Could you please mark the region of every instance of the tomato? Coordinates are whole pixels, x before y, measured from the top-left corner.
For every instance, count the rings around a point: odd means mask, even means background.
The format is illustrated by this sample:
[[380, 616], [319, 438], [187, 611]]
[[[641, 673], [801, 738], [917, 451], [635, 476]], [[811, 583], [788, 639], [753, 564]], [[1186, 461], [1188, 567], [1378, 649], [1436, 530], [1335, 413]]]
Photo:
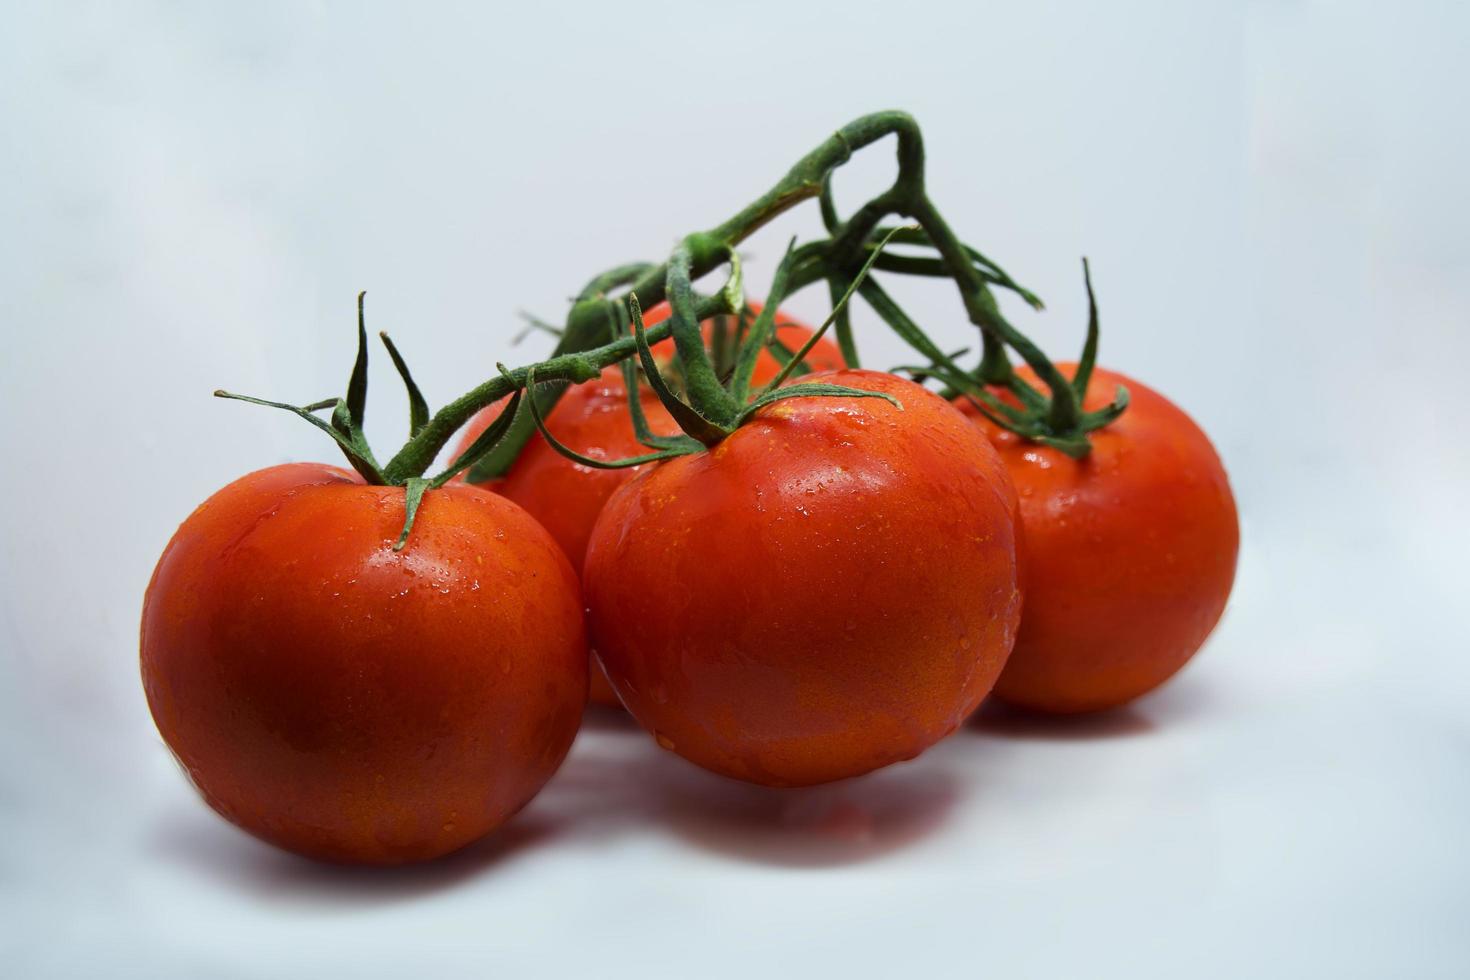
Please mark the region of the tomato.
[[146, 593], [141, 630], [141, 667], [148, 702], [159, 731], [205, 800], [224, 817], [269, 842], [311, 857], [342, 862], [388, 864], [432, 858], [460, 848], [494, 829], [527, 803], [558, 767], [578, 728], [587, 685], [584, 621], [576, 576], [549, 535], [515, 504], [477, 488], [458, 484], [426, 492], [404, 551], [392, 550], [404, 522], [404, 489], [365, 485], [350, 471], [319, 464], [290, 464], [257, 471], [219, 490], [183, 523], [163, 553]]
[[840, 371], [811, 378], [893, 395], [904, 408], [878, 398], [816, 397], [786, 399], [767, 406], [712, 450], [658, 463], [614, 492], [592, 532], [583, 575], [592, 633], [607, 674], [626, 707], [661, 745], [717, 773], [771, 786], [807, 785], [849, 777], [915, 756], [956, 728], [989, 691], [1007, 658], [1020, 616], [1015, 495], [998, 456], [980, 432], [944, 400], [904, 379], [868, 371]]
[[[1091, 434], [1092, 452], [1080, 461], [997, 428], [964, 405], [995, 444], [1017, 488], [1024, 531], [1024, 587], [1026, 603], [1016, 647], [994, 691], [1000, 699], [1029, 708], [1058, 713], [1093, 711], [1121, 705], [1161, 685], [1191, 659], [1219, 620], [1232, 587], [1239, 539], [1236, 507], [1222, 463], [1205, 435], [1186, 414], [1158, 393], [1121, 374], [1100, 370], [1093, 374], [1083, 407], [1095, 411], [1108, 403], [1120, 383], [1128, 388], [1132, 402], [1119, 419]], [[1068, 378], [1075, 366], [1059, 365]], [[1018, 372], [1035, 384], [1034, 373]]]
[[[581, 566], [593, 524], [609, 496], [637, 472], [629, 469], [607, 470], [588, 467], [561, 456], [537, 434], [532, 437], [505, 478], [484, 485], [520, 504], [546, 527], [575, 566]], [[548, 417], [547, 426], [567, 447], [594, 458], [617, 459], [645, 454], [651, 451], [636, 440], [628, 410], [621, 368], [611, 366], [597, 381], [567, 389]], [[648, 387], [639, 392], [652, 431], [659, 435], [677, 434], [678, 427]], [[463, 430], [454, 454], [465, 450], [503, 409], [503, 400], [481, 411]], [[824, 337], [815, 344], [806, 361], [815, 369], [841, 366], [839, 348]], [[813, 331], [782, 316], [778, 321], [777, 337], [793, 351], [802, 347]], [[753, 375], [753, 386], [765, 385], [780, 372], [780, 362], [767, 351], [760, 352]], [[614, 706], [619, 703], [599, 667], [592, 667], [591, 700]], [[648, 312], [645, 323], [656, 324], [669, 316], [669, 307], [662, 303]], [[673, 358], [672, 340], [666, 340], [654, 346], [655, 356]], [[708, 322], [704, 328], [707, 341], [713, 330]]]

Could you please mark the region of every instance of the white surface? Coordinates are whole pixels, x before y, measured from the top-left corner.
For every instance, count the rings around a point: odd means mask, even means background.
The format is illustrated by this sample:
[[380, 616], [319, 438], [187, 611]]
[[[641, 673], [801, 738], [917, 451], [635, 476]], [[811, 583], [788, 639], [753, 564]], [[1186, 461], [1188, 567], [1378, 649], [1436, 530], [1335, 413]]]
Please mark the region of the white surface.
[[[0, 434], [6, 467], [0, 511], [0, 970], [20, 977], [585, 976], [1442, 977], [1470, 975], [1466, 574], [1464, 386], [1470, 293], [1465, 7], [1318, 4], [1033, 6], [1003, 14], [954, 5], [849, 3], [825, 13], [789, 2], [712, 6], [643, 3], [392, 14], [337, 5], [241, 5], [233, 16], [166, 5], [7, 8], [0, 18]], [[774, 794], [708, 778], [603, 716], [544, 795], [496, 839], [444, 863], [392, 873], [335, 871], [273, 852], [225, 826], [196, 801], [156, 740], [136, 677], [136, 617], [145, 580], [171, 530], [203, 496], [244, 471], [285, 459], [332, 457], [326, 442], [295, 420], [207, 398], [215, 386], [304, 401], [339, 390], [351, 361], [353, 293], [368, 287], [370, 325], [391, 328], [436, 403], [487, 377], [522, 306], [551, 316], [591, 272], [625, 259], [661, 256], [680, 232], [713, 223], [752, 196], [839, 122], [886, 105], [911, 108], [927, 128], [933, 194], [956, 227], [1049, 299], [1051, 312], [1021, 322], [1056, 352], [1080, 344], [1084, 311], [1076, 258], [1092, 255], [1103, 313], [1103, 359], [1173, 395], [1211, 431], [1230, 467], [1245, 519], [1240, 584], [1225, 622], [1197, 663], [1166, 690], [1113, 718], [1050, 726], [992, 714], [919, 760], [865, 780], [803, 793]], [[952, 291], [919, 286], [903, 293], [946, 340], [967, 342]], [[403, 416], [385, 358], [376, 362], [372, 434], [386, 446]], [[816, 231], [810, 212], [751, 243], [757, 286], [789, 233]], [[888, 175], [886, 149], [838, 184], [845, 203]], [[871, 363], [890, 361], [898, 347], [866, 329]]]

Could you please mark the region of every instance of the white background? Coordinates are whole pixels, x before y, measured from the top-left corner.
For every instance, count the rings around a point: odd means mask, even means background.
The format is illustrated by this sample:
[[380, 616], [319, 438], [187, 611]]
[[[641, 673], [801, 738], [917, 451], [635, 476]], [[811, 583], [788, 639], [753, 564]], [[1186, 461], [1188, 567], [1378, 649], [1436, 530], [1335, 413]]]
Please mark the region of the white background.
[[[1464, 5], [1232, 4], [805, 4], [633, 3], [448, 8], [315, 4], [7, 5], [0, 17], [0, 541], [0, 972], [19, 977], [582, 976], [1432, 977], [1470, 976], [1470, 760], [1465, 375], [1470, 357], [1470, 18]], [[609, 716], [597, 716], [548, 790], [495, 839], [434, 866], [388, 872], [334, 870], [277, 853], [228, 827], [194, 798], [156, 738], [136, 679], [136, 619], [148, 572], [175, 525], [208, 493], [246, 471], [287, 459], [332, 459], [326, 440], [291, 417], [209, 399], [215, 386], [304, 402], [341, 390], [352, 357], [354, 292], [367, 287], [370, 327], [391, 329], [436, 403], [542, 348], [508, 349], [520, 307], [554, 318], [589, 274], [620, 261], [663, 256], [679, 235], [731, 214], [842, 121], [878, 107], [910, 108], [927, 131], [931, 192], [956, 228], [1049, 300], [1049, 313], [1016, 319], [1055, 354], [1075, 351], [1085, 322], [1078, 256], [1092, 256], [1103, 317], [1102, 361], [1168, 392], [1212, 433], [1232, 474], [1245, 525], [1239, 584], [1225, 621], [1197, 662], [1165, 690], [1112, 717], [1048, 724], [993, 712], [914, 763], [832, 788], [777, 794], [706, 777]], [[955, 346], [971, 340], [952, 290], [924, 283], [902, 292], [934, 333]], [[386, 359], [378, 358], [370, 434], [381, 447], [400, 437], [403, 411]], [[757, 294], [788, 235], [817, 232], [809, 210], [748, 244]], [[837, 185], [847, 207], [891, 173], [887, 146], [868, 152]], [[857, 320], [872, 364], [901, 358], [871, 316]], [[794, 305], [819, 316], [818, 294]]]

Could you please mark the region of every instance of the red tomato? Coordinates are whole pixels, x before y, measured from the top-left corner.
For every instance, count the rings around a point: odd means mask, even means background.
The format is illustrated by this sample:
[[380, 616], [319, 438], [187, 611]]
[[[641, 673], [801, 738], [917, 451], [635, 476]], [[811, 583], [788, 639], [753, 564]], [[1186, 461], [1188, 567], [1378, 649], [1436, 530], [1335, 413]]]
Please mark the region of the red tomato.
[[853, 776], [915, 756], [956, 728], [988, 692], [1006, 661], [1020, 616], [1015, 493], [993, 448], [950, 404], [906, 380], [869, 371], [842, 371], [811, 379], [893, 394], [904, 409], [877, 398], [816, 397], [787, 399], [767, 407], [712, 450], [656, 464], [619, 489], [604, 508], [587, 549], [584, 583], [597, 650], [623, 703], [661, 745], [714, 772], [770, 786], [808, 785]]
[[494, 829], [529, 801], [558, 767], [578, 728], [587, 685], [584, 622], [576, 576], [549, 535], [518, 506], [477, 488], [457, 484], [426, 493], [406, 548], [393, 551], [404, 519], [404, 489], [365, 485], [351, 472], [319, 464], [290, 464], [254, 472], [217, 492], [182, 524], [159, 560], [145, 598], [141, 631], [141, 666], [148, 702], [161, 734], [209, 805], [242, 828], [283, 848], [328, 861], [386, 864], [433, 858], [464, 846]]
[[[1015, 649], [995, 691], [1004, 701], [1049, 712], [1067, 713], [1099, 710], [1123, 704], [1161, 685], [1196, 653], [1221, 616], [1233, 583], [1239, 536], [1236, 508], [1222, 463], [1204, 433], [1182, 411], [1158, 393], [1120, 374], [1098, 369], [1089, 386], [1084, 408], [1094, 410], [1106, 406], [1120, 383], [1128, 387], [1132, 403], [1120, 418], [1092, 435], [1092, 453], [1081, 461], [1000, 430], [963, 405], [994, 442], [1018, 490], [1024, 534], [1024, 588], [1027, 603]], [[1058, 365], [1069, 378], [1076, 366]], [[1035, 374], [1022, 369], [1021, 374], [1036, 384]]]
[[[557, 453], [537, 434], [532, 437], [505, 478], [482, 485], [519, 503], [548, 529], [575, 566], [580, 569], [593, 524], [609, 496], [638, 472], [632, 469], [602, 470], [576, 463]], [[615, 459], [643, 455], [651, 451], [636, 440], [627, 406], [621, 368], [609, 367], [598, 381], [569, 388], [547, 418], [547, 426], [567, 447], [594, 458]], [[670, 436], [680, 431], [649, 388], [639, 392], [653, 433]], [[466, 425], [454, 450], [458, 456], [503, 410], [504, 400], [482, 410]], [[841, 366], [839, 348], [824, 337], [814, 346], [806, 361], [815, 369]], [[782, 316], [778, 321], [777, 336], [794, 351], [803, 346], [813, 331]], [[612, 706], [620, 703], [597, 665], [591, 669], [591, 700]], [[753, 375], [753, 386], [765, 385], [779, 373], [780, 363], [767, 351], [760, 352]], [[647, 312], [645, 322], [651, 326], [669, 317], [669, 306], [661, 304]], [[674, 357], [671, 339], [654, 345], [655, 356]], [[704, 328], [707, 342], [713, 328], [707, 323]]]

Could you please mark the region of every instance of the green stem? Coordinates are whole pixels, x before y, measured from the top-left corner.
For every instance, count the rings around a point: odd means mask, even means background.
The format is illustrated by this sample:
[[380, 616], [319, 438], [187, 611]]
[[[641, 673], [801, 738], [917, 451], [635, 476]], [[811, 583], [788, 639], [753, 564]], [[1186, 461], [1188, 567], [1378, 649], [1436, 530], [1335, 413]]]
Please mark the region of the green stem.
[[741, 407], [722, 384], [708, 353], [701, 330], [702, 318], [697, 308], [690, 272], [693, 259], [691, 243], [687, 240], [675, 249], [668, 265], [668, 294], [671, 311], [669, 320], [690, 406], [703, 417], [722, 426], [730, 426]]
[[[410, 439], [382, 470], [389, 483], [401, 483], [409, 476], [423, 473], [457, 431], [465, 425], [479, 410], [524, 387], [528, 370], [534, 367], [538, 383], [553, 381], [580, 383], [597, 378], [604, 367], [614, 364], [636, 353], [636, 343], [632, 337], [626, 337], [599, 347], [555, 356], [540, 364], [521, 367], [490, 379], [441, 408], [414, 438]], [[665, 322], [650, 328], [647, 335], [654, 343], [669, 336], [669, 324]], [[529, 417], [529, 412], [517, 415], [516, 422]]]
[[[922, 181], [922, 150], [917, 123], [909, 114], [895, 109], [868, 114], [845, 125], [800, 160], [773, 187], [735, 215], [713, 229], [687, 237], [690, 248], [690, 279], [694, 282], [727, 260], [728, 251], [789, 209], [821, 194], [824, 181], [856, 151], [897, 133], [900, 179]], [[668, 264], [633, 263], [612, 268], [587, 284], [570, 313], [563, 335], [553, 351], [553, 357], [591, 349], [603, 338], [597, 333], [606, 315], [599, 297], [609, 289], [628, 284], [647, 309], [666, 299]], [[500, 444], [474, 469], [476, 478], [505, 473], [536, 428], [524, 406]], [[424, 456], [424, 448], [444, 433], [430, 420], [423, 446], [405, 447], [385, 468], [385, 472], [404, 473]], [[547, 383], [536, 395], [538, 408], [548, 415], [566, 386]], [[538, 373], [538, 381], [554, 380]], [[871, 219], [874, 224], [883, 217], [880, 213]], [[438, 448], [454, 430], [450, 428]], [[443, 411], [459, 404], [452, 401]]]
[[951, 269], [971, 322], [981, 329], [986, 346], [982, 352], [981, 381], [994, 384], [1009, 384], [1015, 375], [1003, 348], [993, 343], [997, 338], [1016, 351], [1051, 391], [1049, 422], [1053, 430], [1059, 432], [1074, 432], [1080, 424], [1080, 408], [1075, 391], [1068, 380], [1032, 341], [1006, 321], [1000, 313], [993, 296], [972, 263], [965, 248], [927, 197], [916, 200], [913, 215]]

